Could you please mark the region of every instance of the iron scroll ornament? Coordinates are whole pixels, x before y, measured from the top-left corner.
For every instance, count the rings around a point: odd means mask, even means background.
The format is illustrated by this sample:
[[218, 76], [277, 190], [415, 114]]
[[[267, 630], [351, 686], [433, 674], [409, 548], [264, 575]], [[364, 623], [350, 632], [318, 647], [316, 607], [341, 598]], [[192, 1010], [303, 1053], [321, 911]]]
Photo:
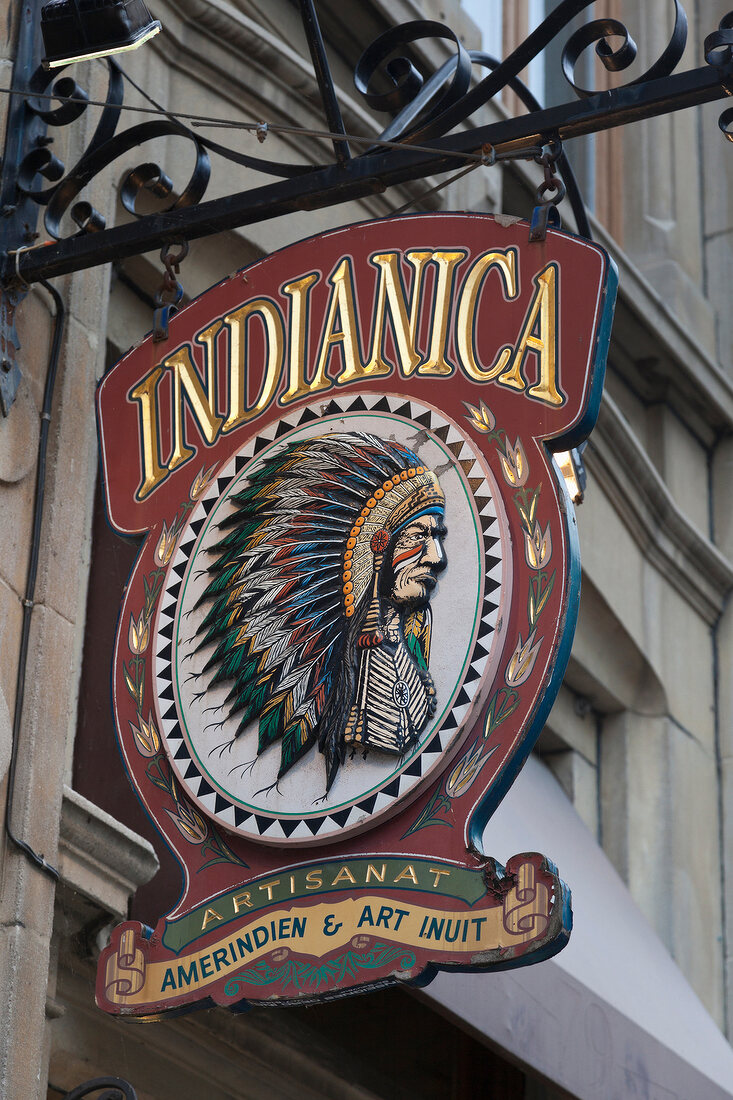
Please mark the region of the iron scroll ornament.
[[[517, 75], [590, 6], [593, 0], [564, 0], [503, 62], [481, 51], [466, 50], [451, 29], [435, 21], [419, 20], [402, 24], [380, 35], [362, 55], [355, 69], [355, 86], [370, 108], [397, 114], [362, 156], [373, 153], [380, 141], [410, 144], [442, 138], [506, 88], [516, 92], [532, 114], [542, 108]], [[196, 205], [204, 198], [211, 176], [210, 154], [267, 175], [289, 180], [328, 168], [326, 164], [306, 165], [281, 162], [242, 153], [202, 136], [172, 115], [117, 131], [123, 104], [123, 72], [114, 60], [107, 59], [108, 81], [105, 105], [92, 139], [76, 164], [68, 172], [50, 150], [50, 138], [42, 138], [22, 159], [18, 174], [18, 190], [33, 202], [46, 207], [45, 228], [51, 238], [61, 240], [63, 215], [69, 212], [80, 236], [106, 228], [103, 217], [89, 202], [75, 200], [100, 172], [144, 142], [164, 137], [180, 137], [191, 143], [195, 161], [188, 181], [182, 190], [174, 191], [173, 182], [159, 165], [147, 161], [129, 170], [120, 186], [120, 199], [127, 212], [139, 218], [138, 196], [143, 190], [163, 201], [159, 213]], [[628, 68], [637, 56], [636, 46], [626, 26], [616, 19], [595, 19], [574, 32], [562, 50], [562, 68], [565, 79], [579, 99], [596, 93], [577, 84], [574, 72], [581, 57], [592, 44], [606, 70], [617, 73]], [[27, 110], [51, 128], [76, 122], [88, 107], [88, 96], [73, 79], [64, 76], [50, 84], [48, 73], [40, 66], [30, 79]], [[626, 86], [637, 85], [672, 74], [683, 55], [687, 36], [687, 19], [679, 0], [672, 0], [675, 21], [669, 42], [654, 64]], [[453, 43], [455, 54], [427, 77], [403, 51], [420, 42], [437, 38]], [[569, 194], [581, 233], [589, 235], [581, 197], [564, 156], [557, 165]], [[713, 38], [724, 37], [723, 49], [707, 49], [707, 63], [720, 65], [720, 58], [729, 59], [729, 17], [725, 17]], [[488, 68], [490, 73], [471, 88], [475, 66]], [[62, 99], [59, 107], [49, 108], [50, 96]], [[386, 91], [373, 90], [381, 78], [388, 86]], [[545, 134], [543, 141], [553, 141], [553, 134]]]
[[88, 1080], [65, 1094], [63, 1100], [81, 1100], [85, 1097], [90, 1097], [94, 1093], [98, 1093], [97, 1100], [137, 1100], [137, 1093], [130, 1083], [116, 1076], [105, 1076]]
[[[270, 131], [332, 140], [335, 159], [326, 164], [294, 165], [247, 155], [202, 137], [193, 127], [222, 120], [171, 114], [138, 88], [159, 118], [119, 131], [125, 73], [109, 60], [107, 99], [91, 141], [70, 172], [50, 150], [54, 138], [47, 129], [76, 122], [92, 102], [73, 80], [62, 76], [47, 94], [49, 79], [44, 70], [35, 71], [32, 24], [22, 19], [10, 103], [0, 198], [0, 352], [0, 409], [7, 416], [21, 377], [14, 355], [19, 343], [14, 326], [15, 309], [30, 284], [231, 229], [301, 210], [322, 208], [385, 192], [389, 187], [435, 175], [450, 183], [445, 173], [514, 158], [552, 157], [567, 192], [580, 236], [591, 237], [583, 201], [561, 148], [564, 140], [721, 99], [733, 84], [733, 13], [723, 17], [718, 30], [705, 39], [705, 65], [675, 73], [686, 39], [686, 17], [678, 0], [673, 0], [674, 26], [666, 47], [641, 77], [597, 94], [575, 81], [576, 64], [592, 44], [608, 72], [627, 70], [637, 51], [626, 26], [615, 20], [592, 20], [568, 36], [561, 66], [576, 98], [543, 110], [516, 75], [588, 8], [591, 0], [564, 0], [510, 56], [501, 62], [479, 51], [466, 51], [449, 29], [430, 21], [407, 23], [377, 38], [357, 66], [357, 83], [373, 105], [398, 112], [378, 138], [346, 135], [312, 0], [299, 0], [311, 57], [329, 131], [325, 133], [272, 122], [232, 123], [264, 140]], [[143, 143], [172, 135], [190, 143], [195, 161], [187, 184], [178, 190], [160, 165], [147, 161], [126, 172], [119, 198], [134, 220], [108, 227], [95, 207], [80, 194], [102, 170]], [[213, 154], [271, 177], [270, 183], [206, 200]], [[528, 111], [469, 128], [456, 126], [503, 89], [513, 89]], [[405, 49], [435, 36], [454, 43], [455, 53], [431, 75]], [[38, 205], [46, 207], [47, 241], [34, 246]], [[733, 141], [733, 111], [725, 110], [718, 121], [724, 136]], [[471, 88], [470, 74], [477, 65], [491, 72]], [[380, 101], [379, 79], [387, 81], [388, 101]], [[61, 230], [67, 213], [76, 228]], [[363, 153], [352, 158], [349, 147], [361, 145]], [[553, 202], [559, 201], [560, 188], [555, 185]]]
[[[432, 21], [412, 21], [392, 28], [377, 38], [361, 57], [355, 72], [356, 86], [372, 108], [385, 111], [399, 108], [400, 113], [380, 137], [391, 140], [423, 141], [444, 136], [518, 78], [518, 74], [547, 47], [578, 15], [591, 6], [594, 0], [563, 0], [538, 27], [502, 62], [474, 88], [470, 88], [474, 53], [465, 49], [451, 29]], [[616, 19], [595, 19], [572, 34], [562, 51], [563, 76], [579, 98], [597, 94], [575, 83], [575, 69], [586, 48], [595, 43], [596, 54], [608, 71], [619, 72], [629, 67], [638, 55], [636, 45], [625, 25]], [[630, 86], [671, 75], [682, 58], [687, 40], [687, 18], [679, 0], [671, 0], [674, 7], [674, 24], [669, 42], [656, 62], [640, 76], [629, 82]], [[394, 56], [401, 48], [418, 41], [437, 37], [454, 41], [457, 53], [426, 82], [408, 58]], [[370, 91], [370, 84], [381, 70], [393, 87], [381, 95]], [[623, 43], [614, 50], [609, 40], [621, 37]]]
[[[243, 154], [202, 137], [172, 117], [143, 122], [117, 133], [124, 95], [122, 69], [113, 59], [107, 59], [108, 79], [105, 105], [91, 141], [74, 167], [64, 175], [62, 163], [50, 152], [48, 140], [27, 154], [21, 163], [18, 178], [19, 190], [38, 204], [46, 206], [45, 227], [51, 238], [61, 239], [61, 220], [68, 210], [80, 233], [95, 232], [105, 227], [105, 219], [88, 203], [73, 203], [82, 190], [104, 169], [136, 147], [152, 139], [175, 136], [188, 140], [193, 146], [194, 166], [187, 184], [172, 202], [162, 207], [164, 211], [195, 205], [204, 197], [211, 176], [210, 151], [235, 163], [264, 172], [290, 178], [310, 170], [310, 166], [280, 164]], [[29, 100], [27, 108], [50, 126], [64, 126], [76, 121], [87, 108], [88, 98], [85, 91], [71, 78], [63, 77], [53, 83], [53, 93], [62, 98], [62, 107], [46, 110], [37, 96], [46, 94], [49, 74], [40, 66], [30, 82], [35, 98]], [[173, 182], [157, 164], [147, 162], [130, 169], [120, 186], [120, 201], [130, 214], [141, 217], [136, 201], [143, 189], [163, 200], [173, 194]], [[37, 174], [52, 182], [52, 187], [33, 187]]]

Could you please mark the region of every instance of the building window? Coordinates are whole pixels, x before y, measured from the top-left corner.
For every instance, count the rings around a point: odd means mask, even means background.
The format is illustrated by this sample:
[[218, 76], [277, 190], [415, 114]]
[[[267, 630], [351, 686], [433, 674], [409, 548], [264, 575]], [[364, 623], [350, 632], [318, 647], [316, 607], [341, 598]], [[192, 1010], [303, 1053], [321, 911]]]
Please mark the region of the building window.
[[463, 0], [463, 6], [469, 16], [481, 31], [482, 50], [499, 59], [503, 58], [503, 0], [473, 0]]

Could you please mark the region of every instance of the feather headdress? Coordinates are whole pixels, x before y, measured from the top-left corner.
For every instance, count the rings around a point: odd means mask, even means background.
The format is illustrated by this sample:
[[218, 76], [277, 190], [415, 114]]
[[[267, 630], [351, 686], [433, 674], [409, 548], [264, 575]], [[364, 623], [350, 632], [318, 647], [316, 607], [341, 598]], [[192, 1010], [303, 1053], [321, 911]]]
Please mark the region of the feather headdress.
[[[215, 646], [204, 670], [215, 670], [210, 684], [232, 683], [225, 705], [230, 716], [239, 716], [235, 737], [258, 720], [258, 755], [279, 739], [281, 746], [279, 779], [317, 742], [325, 756], [328, 788], [344, 755], [343, 734], [356, 687], [356, 638], [375, 596], [375, 556], [380, 563], [389, 537], [417, 512], [444, 500], [436, 478], [407, 447], [364, 433], [344, 433], [305, 439], [284, 446], [252, 472], [245, 487], [231, 498], [235, 510], [220, 526], [223, 535], [213, 548], [215, 559], [209, 568], [210, 579], [202, 599], [211, 603], [199, 631], [201, 646]], [[375, 541], [382, 549], [375, 555]]]

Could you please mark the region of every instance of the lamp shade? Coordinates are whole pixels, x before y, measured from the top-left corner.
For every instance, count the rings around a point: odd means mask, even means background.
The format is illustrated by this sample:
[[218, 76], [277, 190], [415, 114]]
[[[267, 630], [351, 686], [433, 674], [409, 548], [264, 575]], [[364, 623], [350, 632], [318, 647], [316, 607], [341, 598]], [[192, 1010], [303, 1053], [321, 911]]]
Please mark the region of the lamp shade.
[[45, 68], [52, 68], [87, 59], [105, 56], [135, 49], [161, 30], [161, 22], [153, 19], [143, 0], [52, 0], [41, 10], [41, 27], [46, 55], [43, 60]]

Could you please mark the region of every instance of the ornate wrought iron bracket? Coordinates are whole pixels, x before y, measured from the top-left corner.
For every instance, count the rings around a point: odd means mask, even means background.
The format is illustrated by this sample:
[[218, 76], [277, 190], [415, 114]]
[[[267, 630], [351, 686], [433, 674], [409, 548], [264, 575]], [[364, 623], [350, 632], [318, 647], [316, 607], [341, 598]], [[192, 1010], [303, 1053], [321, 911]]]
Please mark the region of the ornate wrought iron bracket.
[[[355, 69], [355, 84], [371, 108], [391, 112], [393, 120], [362, 154], [351, 155], [355, 139], [345, 133], [313, 1], [298, 0], [335, 157], [333, 163], [309, 166], [280, 163], [234, 151], [211, 140], [162, 109], [159, 117], [118, 132], [123, 96], [123, 74], [115, 61], [109, 61], [106, 102], [92, 140], [76, 165], [68, 171], [51, 153], [49, 129], [74, 123], [87, 108], [87, 94], [68, 76], [55, 81], [48, 99], [49, 77], [43, 69], [32, 70], [33, 43], [27, 29], [20, 37], [11, 103], [0, 206], [0, 282], [5, 291], [0, 323], [0, 405], [6, 414], [18, 384], [12, 316], [17, 299], [34, 282], [160, 248], [175, 241], [190, 240], [290, 213], [330, 206], [383, 192], [391, 186], [463, 168], [469, 160], [485, 164], [485, 150], [492, 149], [492, 160], [535, 155], [548, 145], [722, 98], [733, 93], [733, 12], [705, 42], [706, 65], [686, 72], [675, 72], [686, 45], [687, 22], [679, 0], [671, 0], [675, 21], [669, 42], [657, 61], [637, 79], [607, 92], [578, 86], [574, 72], [584, 51], [592, 46], [607, 71], [624, 71], [636, 57], [636, 47], [626, 27], [616, 19], [594, 19], [569, 36], [562, 54], [563, 73], [576, 98], [562, 105], [542, 110], [517, 75], [591, 5], [592, 0], [564, 0], [504, 62], [465, 48], [447, 26], [424, 19], [390, 29], [367, 48]], [[136, 220], [108, 228], [91, 203], [78, 197], [104, 168], [150, 139], [174, 136], [191, 142], [196, 162], [187, 184], [179, 191], [158, 164], [144, 163], [129, 171], [120, 188], [121, 203]], [[267, 185], [238, 191], [220, 199], [202, 201], [211, 175], [211, 155], [280, 179]], [[526, 114], [455, 132], [505, 87], [514, 90], [529, 110]], [[427, 76], [419, 70], [419, 41], [434, 38], [449, 42], [453, 54], [437, 71]], [[590, 234], [582, 200], [564, 154], [556, 161], [581, 233]], [[162, 201], [161, 211], [140, 216], [136, 205], [143, 190]], [[44, 226], [51, 242], [34, 243], [37, 206], [45, 206]], [[723, 113], [720, 126], [730, 140], [733, 111]], [[62, 220], [67, 213], [77, 230], [63, 237]], [[252, 123], [251, 130], [262, 142], [269, 126]], [[474, 74], [483, 68], [489, 74], [473, 84]], [[387, 91], [374, 91], [380, 80]]]
[[115, 1076], [106, 1076], [92, 1079], [78, 1086], [65, 1094], [63, 1100], [81, 1100], [86, 1097], [90, 1097], [94, 1093], [99, 1093], [95, 1100], [136, 1100], [137, 1095], [132, 1085], [128, 1082]]

